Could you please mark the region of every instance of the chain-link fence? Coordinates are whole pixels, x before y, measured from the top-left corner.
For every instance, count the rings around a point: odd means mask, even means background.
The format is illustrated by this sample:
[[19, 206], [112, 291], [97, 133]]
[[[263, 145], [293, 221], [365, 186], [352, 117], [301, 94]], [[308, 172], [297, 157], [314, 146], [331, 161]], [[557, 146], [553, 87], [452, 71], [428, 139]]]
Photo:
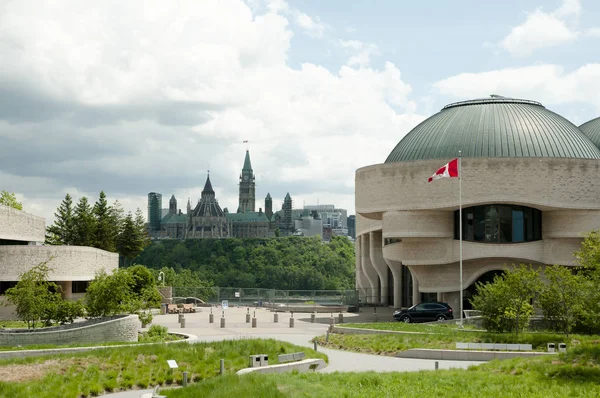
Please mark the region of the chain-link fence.
[[229, 306], [250, 306], [269, 307], [273, 309], [299, 307], [358, 307], [360, 304], [358, 290], [286, 290], [251, 288], [212, 287], [208, 288], [172, 287], [173, 302], [185, 302], [199, 304], [221, 305], [226, 300]]

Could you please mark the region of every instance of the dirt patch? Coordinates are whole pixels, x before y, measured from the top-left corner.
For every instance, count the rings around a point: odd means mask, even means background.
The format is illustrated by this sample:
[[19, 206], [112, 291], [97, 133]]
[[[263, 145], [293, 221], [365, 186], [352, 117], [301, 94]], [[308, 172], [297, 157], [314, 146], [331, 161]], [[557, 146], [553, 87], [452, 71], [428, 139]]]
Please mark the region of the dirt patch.
[[40, 363], [30, 364], [7, 365], [0, 367], [0, 380], [7, 382], [21, 382], [39, 379], [43, 378], [47, 374], [54, 370], [60, 368], [64, 361], [56, 360], [51, 360]]
[[0, 380], [7, 382], [22, 382], [40, 379], [52, 372], [60, 374], [66, 374], [69, 370], [76, 373], [85, 371], [86, 368], [91, 365], [98, 365], [102, 371], [110, 367], [110, 364], [103, 364], [99, 358], [86, 357], [80, 358], [70, 358], [52, 359], [37, 363], [25, 364], [11, 364], [0, 367]]

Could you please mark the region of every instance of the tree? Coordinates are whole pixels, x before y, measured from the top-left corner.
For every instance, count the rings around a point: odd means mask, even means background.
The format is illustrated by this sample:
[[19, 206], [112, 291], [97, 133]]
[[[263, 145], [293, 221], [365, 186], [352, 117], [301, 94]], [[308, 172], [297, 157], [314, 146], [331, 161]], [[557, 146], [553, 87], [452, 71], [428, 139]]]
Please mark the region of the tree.
[[110, 221], [113, 231], [115, 237], [119, 235], [122, 231], [124, 227], [125, 219], [125, 212], [121, 204], [118, 200], [114, 200], [113, 205], [109, 209], [109, 215]]
[[132, 278], [131, 274], [122, 269], [118, 269], [109, 275], [103, 270], [97, 273], [94, 279], [89, 284], [84, 300], [87, 314], [91, 317], [102, 317], [114, 315], [122, 313], [132, 313], [140, 308], [135, 308], [131, 291]]
[[586, 275], [597, 281], [600, 281], [600, 230], [594, 230], [586, 234], [581, 245], [581, 249], [575, 253], [576, 262], [582, 267]]
[[92, 208], [88, 201], [87, 197], [81, 197], [74, 210], [74, 217], [75, 245], [80, 246], [93, 246], [94, 244], [95, 219]]
[[147, 268], [142, 265], [135, 265], [125, 270], [131, 275], [131, 283], [130, 287], [133, 297], [140, 301], [139, 306], [141, 308], [156, 308], [160, 306], [161, 296], [156, 285], [156, 280], [152, 272]]
[[35, 328], [35, 323], [43, 319], [48, 324], [54, 317], [53, 310], [58, 302], [61, 300], [61, 292], [60, 287], [53, 282], [48, 281], [49, 272], [51, 271], [47, 264], [49, 260], [39, 264], [21, 275], [16, 286], [7, 290], [6, 293], [7, 304], [11, 304], [16, 306], [16, 312], [19, 318], [27, 323], [28, 328]]
[[533, 311], [532, 301], [541, 289], [542, 283], [539, 278], [539, 272], [531, 267], [522, 264], [518, 267], [509, 270], [502, 275], [496, 275], [492, 283], [486, 284], [477, 283], [477, 292], [471, 301], [475, 309], [481, 311], [484, 325], [487, 330], [501, 332], [512, 330], [517, 334], [528, 326], [529, 319]]
[[142, 211], [140, 208], [136, 208], [134, 223], [138, 234], [139, 234], [141, 241], [142, 250], [143, 250], [150, 245], [151, 241], [150, 237], [147, 230], [144, 216]]
[[114, 218], [111, 214], [111, 208], [108, 206], [105, 193], [101, 191], [98, 199], [94, 206], [93, 211], [95, 218], [94, 247], [108, 251], [115, 251], [115, 238], [116, 236], [113, 222]]
[[130, 211], [125, 218], [123, 224], [123, 228], [117, 237], [116, 246], [118, 251], [125, 259], [125, 267], [143, 250], [142, 245], [142, 239], [135, 227], [134, 220]]
[[55, 215], [55, 220], [53, 225], [47, 228], [47, 243], [54, 245], [74, 245], [76, 238], [74, 214], [72, 204], [72, 198], [68, 192], [54, 215]]
[[22, 203], [17, 201], [16, 197], [14, 193], [9, 193], [8, 191], [2, 190], [0, 193], [0, 205], [4, 205], [19, 210], [23, 210]]
[[572, 329], [580, 318], [585, 307], [587, 300], [586, 293], [589, 288], [589, 282], [581, 275], [574, 274], [570, 268], [556, 265], [555, 266], [546, 268], [545, 272], [548, 282], [542, 289], [539, 302], [546, 318], [554, 323], [555, 327], [560, 330], [568, 336]]

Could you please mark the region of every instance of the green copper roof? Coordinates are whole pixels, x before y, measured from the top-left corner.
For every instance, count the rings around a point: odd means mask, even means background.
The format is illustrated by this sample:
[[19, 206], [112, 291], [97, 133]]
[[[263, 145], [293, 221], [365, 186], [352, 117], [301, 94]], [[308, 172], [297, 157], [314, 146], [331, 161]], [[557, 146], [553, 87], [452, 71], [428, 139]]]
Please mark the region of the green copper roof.
[[168, 214], [161, 220], [161, 224], [184, 223], [188, 222], [187, 221], [187, 216], [184, 214]]
[[248, 212], [244, 213], [229, 213], [225, 215], [227, 220], [234, 222], [269, 222], [268, 218], [266, 217], [265, 213], [261, 212]]
[[265, 199], [267, 200], [271, 200], [272, 199], [270, 193], [267, 193], [267, 195]]
[[397, 145], [388, 156], [385, 163], [456, 157], [461, 149], [463, 157], [554, 157], [600, 159], [600, 150], [573, 124], [561, 116], [547, 109], [540, 103], [533, 101], [492, 96], [491, 98], [479, 99], [454, 103], [445, 106], [441, 111], [425, 120], [408, 133]]
[[587, 122], [581, 125], [579, 128], [599, 149], [600, 147], [600, 116]]
[[249, 152], [247, 149], [246, 153], [243, 167], [242, 171], [248, 171], [252, 172], [252, 168], [250, 160]]

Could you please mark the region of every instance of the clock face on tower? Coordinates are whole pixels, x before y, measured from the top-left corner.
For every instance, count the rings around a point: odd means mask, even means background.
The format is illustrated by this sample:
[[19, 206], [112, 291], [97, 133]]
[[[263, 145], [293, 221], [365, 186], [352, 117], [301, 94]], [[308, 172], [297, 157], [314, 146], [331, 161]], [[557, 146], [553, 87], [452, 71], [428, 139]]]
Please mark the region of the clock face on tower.
[[248, 176], [247, 175], [243, 177], [244, 182], [245, 181], [248, 181]]

